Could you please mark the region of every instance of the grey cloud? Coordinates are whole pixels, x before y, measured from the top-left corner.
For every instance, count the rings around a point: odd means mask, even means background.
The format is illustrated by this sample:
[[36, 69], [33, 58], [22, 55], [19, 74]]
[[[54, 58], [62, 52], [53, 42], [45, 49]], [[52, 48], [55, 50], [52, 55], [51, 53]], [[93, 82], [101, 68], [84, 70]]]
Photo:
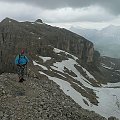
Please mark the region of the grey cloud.
[[112, 13], [116, 15], [120, 14], [120, 9], [119, 4], [120, 6], [120, 0], [2, 0], [0, 1], [9, 2], [16, 2], [16, 3], [20, 2], [32, 5], [34, 5], [49, 9], [53, 9], [66, 7], [79, 8], [85, 7], [93, 5], [97, 5], [102, 7], [107, 10], [108, 10]]
[[84, 16], [74, 17], [70, 16], [72, 17], [67, 16], [67, 17], [64, 15], [60, 17], [55, 16], [54, 18], [56, 19], [50, 19], [50, 17], [46, 17], [45, 19], [45, 16], [43, 17], [45, 21], [50, 23], [54, 23], [65, 22], [63, 23], [72, 22], [103, 22], [110, 21], [116, 18], [114, 16], [106, 15], [108, 14], [102, 16], [102, 15], [95, 16], [97, 15], [91, 15], [93, 16], [88, 15]]

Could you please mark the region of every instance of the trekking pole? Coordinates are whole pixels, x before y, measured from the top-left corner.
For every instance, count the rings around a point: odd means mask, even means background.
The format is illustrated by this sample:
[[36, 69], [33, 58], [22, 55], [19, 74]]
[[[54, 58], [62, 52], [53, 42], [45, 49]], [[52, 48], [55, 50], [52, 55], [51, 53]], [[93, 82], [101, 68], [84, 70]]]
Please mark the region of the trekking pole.
[[28, 78], [27, 73], [27, 63], [26, 66], [26, 75]]

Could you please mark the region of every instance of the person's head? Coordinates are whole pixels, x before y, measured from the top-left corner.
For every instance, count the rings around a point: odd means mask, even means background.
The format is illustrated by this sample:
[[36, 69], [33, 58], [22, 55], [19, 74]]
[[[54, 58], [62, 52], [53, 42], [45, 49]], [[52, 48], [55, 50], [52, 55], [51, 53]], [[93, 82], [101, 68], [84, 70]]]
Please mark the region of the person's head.
[[25, 54], [23, 53], [25, 52], [23, 48], [21, 51], [21, 54]]

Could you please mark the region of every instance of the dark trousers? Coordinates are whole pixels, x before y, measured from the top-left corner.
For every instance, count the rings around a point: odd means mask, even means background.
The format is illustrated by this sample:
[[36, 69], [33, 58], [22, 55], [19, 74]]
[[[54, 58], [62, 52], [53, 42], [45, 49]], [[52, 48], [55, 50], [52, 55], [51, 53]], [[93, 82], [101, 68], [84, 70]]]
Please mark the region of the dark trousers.
[[24, 75], [25, 65], [17, 65], [17, 71], [19, 78], [23, 78]]

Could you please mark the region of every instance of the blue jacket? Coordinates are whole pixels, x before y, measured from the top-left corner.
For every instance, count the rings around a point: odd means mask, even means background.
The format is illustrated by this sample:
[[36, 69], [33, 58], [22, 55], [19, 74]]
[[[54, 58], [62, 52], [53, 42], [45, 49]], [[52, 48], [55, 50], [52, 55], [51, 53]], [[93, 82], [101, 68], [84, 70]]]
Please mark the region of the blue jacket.
[[25, 65], [26, 64], [30, 61], [29, 60], [25, 55], [17, 55], [15, 59], [15, 64]]

